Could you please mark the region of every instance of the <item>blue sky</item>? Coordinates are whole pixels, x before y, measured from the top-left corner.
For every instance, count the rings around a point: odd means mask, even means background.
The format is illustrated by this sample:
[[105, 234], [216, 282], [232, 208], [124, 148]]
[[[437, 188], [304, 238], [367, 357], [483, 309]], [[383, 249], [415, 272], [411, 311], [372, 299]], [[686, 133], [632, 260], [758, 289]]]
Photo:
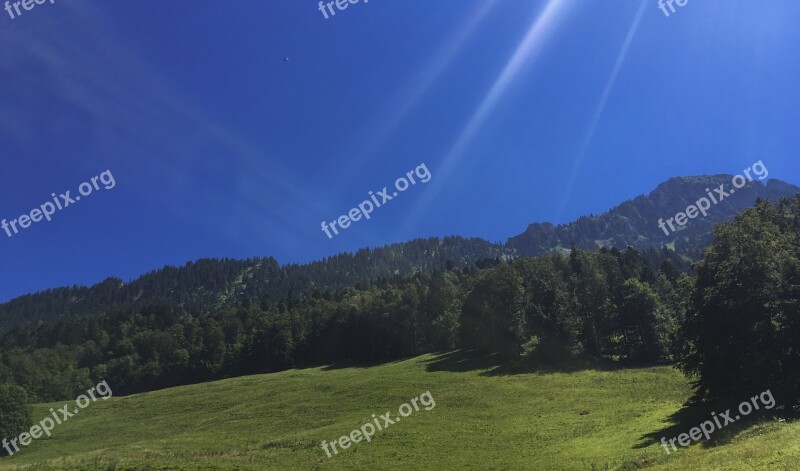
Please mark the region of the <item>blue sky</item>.
[[[109, 169], [117, 186], [96, 192], [9, 238], [0, 231], [0, 300], [55, 286], [95, 283], [111, 275], [128, 280], [153, 269], [205, 257], [275, 256], [281, 263], [310, 261], [344, 251], [425, 237], [455, 234], [504, 241], [535, 221], [567, 222], [587, 213], [600, 213], [674, 176], [739, 172], [761, 158], [773, 177], [800, 184], [800, 96], [799, 29], [800, 5], [797, 1], [744, 2], [693, 0], [666, 18], [654, 0], [617, 2], [586, 0], [376, 0], [355, 4], [326, 20], [312, 0], [285, 0], [88, 2], [55, 0], [13, 19], [0, 10], [0, 218], [15, 219], [66, 191]], [[433, 175], [332, 239], [325, 237], [319, 223], [333, 220], [423, 162]]]

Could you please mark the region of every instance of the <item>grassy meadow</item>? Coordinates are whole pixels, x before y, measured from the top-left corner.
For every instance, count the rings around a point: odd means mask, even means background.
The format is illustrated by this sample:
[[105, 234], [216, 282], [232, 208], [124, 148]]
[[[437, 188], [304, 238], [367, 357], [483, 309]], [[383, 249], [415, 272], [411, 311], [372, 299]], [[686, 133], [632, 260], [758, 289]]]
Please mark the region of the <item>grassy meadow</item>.
[[[51, 438], [41, 438], [12, 457], [0, 458], [0, 470], [393, 470], [739, 470], [800, 469], [800, 425], [773, 421], [717, 432], [713, 446], [701, 443], [666, 456], [656, 437], [672, 437], [699, 424], [701, 415], [695, 418], [682, 405], [691, 394], [689, 381], [672, 367], [578, 369], [570, 371], [513, 370], [495, 365], [490, 357], [473, 357], [456, 352], [440, 355], [425, 355], [403, 361], [370, 367], [333, 367], [298, 369], [279, 373], [236, 378], [95, 402], [67, 422], [56, 427]], [[322, 440], [332, 441], [389, 410], [395, 417], [399, 406], [429, 390], [437, 404], [431, 411], [421, 410], [365, 440], [329, 459], [320, 446]], [[64, 402], [34, 406], [34, 422], [48, 415], [49, 407], [61, 407]], [[673, 424], [678, 416], [685, 423]]]

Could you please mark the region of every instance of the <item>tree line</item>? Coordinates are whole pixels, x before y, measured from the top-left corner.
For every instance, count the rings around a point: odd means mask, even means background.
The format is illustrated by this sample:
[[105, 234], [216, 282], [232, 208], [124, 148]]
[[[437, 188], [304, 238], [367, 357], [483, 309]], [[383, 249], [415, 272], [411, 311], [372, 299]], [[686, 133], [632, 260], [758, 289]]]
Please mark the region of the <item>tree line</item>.
[[272, 257], [240, 260], [232, 259], [202, 259], [180, 267], [166, 266], [126, 283], [117, 278], [109, 278], [91, 287], [79, 286], [57, 288], [19, 297], [0, 305], [0, 333], [16, 325], [34, 326], [40, 321], [63, 320], [85, 315], [96, 315], [124, 309], [141, 309], [159, 305], [169, 306], [179, 315], [201, 316], [246, 302], [259, 304], [266, 299], [277, 302], [291, 295], [311, 294], [314, 290], [338, 290], [396, 276], [409, 276], [418, 271], [427, 273], [452, 267], [462, 268], [483, 259], [506, 258], [513, 256], [511, 250], [478, 238], [446, 237], [422, 239], [376, 248], [365, 248], [353, 253], [344, 253], [306, 264], [280, 264]]
[[71, 397], [100, 380], [107, 380], [120, 395], [240, 375], [277, 371], [295, 366], [345, 361], [360, 362], [386, 361], [425, 353], [460, 348], [497, 351], [514, 358], [535, 337], [540, 352], [598, 355], [649, 361], [666, 360], [680, 307], [678, 292], [681, 277], [667, 260], [657, 271], [636, 250], [603, 249], [595, 253], [574, 249], [571, 254], [511, 260], [488, 259], [471, 266], [383, 279], [334, 292], [328, 290], [296, 295], [292, 292], [276, 303], [266, 298], [257, 304], [246, 299], [237, 306], [219, 308], [208, 315], [192, 316], [168, 304], [42, 323], [36, 327], [17, 325], [0, 337], [0, 373], [7, 383], [22, 386], [35, 400], [48, 401]]

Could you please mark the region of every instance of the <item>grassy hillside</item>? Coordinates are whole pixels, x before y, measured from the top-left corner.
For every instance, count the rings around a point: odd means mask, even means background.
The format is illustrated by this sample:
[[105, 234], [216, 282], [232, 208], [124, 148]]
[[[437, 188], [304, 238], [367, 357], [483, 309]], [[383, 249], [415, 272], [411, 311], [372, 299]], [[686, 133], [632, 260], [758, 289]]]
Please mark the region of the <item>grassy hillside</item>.
[[[773, 422], [745, 429], [723, 446], [682, 449], [668, 457], [649, 436], [660, 436], [691, 392], [687, 380], [670, 367], [611, 370], [585, 370], [569, 372], [510, 371], [493, 367], [489, 358], [478, 361], [457, 353], [436, 356], [428, 355], [396, 363], [368, 368], [315, 368], [239, 378], [98, 401], [55, 429], [50, 439], [40, 439], [13, 457], [0, 459], [0, 470], [376, 470], [579, 470], [600, 469], [716, 470], [793, 469], [800, 453], [800, 425]], [[429, 390], [437, 404], [431, 411], [421, 409], [374, 436], [371, 442], [359, 442], [329, 459], [319, 445], [323, 439], [331, 441], [389, 410], [395, 417], [399, 406]], [[35, 406], [34, 421], [46, 416], [50, 407], [60, 407], [62, 403]], [[677, 427], [684, 431], [700, 422], [694, 422]]]

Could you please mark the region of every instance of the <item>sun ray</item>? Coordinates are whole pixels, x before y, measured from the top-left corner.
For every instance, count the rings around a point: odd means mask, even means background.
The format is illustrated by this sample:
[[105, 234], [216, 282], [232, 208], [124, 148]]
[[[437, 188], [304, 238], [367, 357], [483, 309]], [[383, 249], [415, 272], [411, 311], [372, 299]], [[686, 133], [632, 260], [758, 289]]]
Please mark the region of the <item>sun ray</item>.
[[[483, 0], [453, 36], [432, 55], [429, 62], [406, 89], [402, 92], [391, 106], [387, 107], [385, 118], [374, 120], [382, 124], [378, 132], [372, 133], [367, 138], [353, 165], [354, 168], [361, 168], [366, 160], [374, 157], [377, 150], [380, 146], [398, 127], [445, 71], [453, 60], [461, 51], [483, 20], [500, 0]], [[349, 175], [344, 173], [340, 181]]]
[[644, 14], [647, 4], [647, 0], [642, 0], [638, 11], [629, 29], [625, 39], [617, 57], [611, 73], [608, 79], [591, 121], [586, 135], [583, 141], [577, 157], [573, 165], [572, 171], [565, 187], [561, 203], [558, 209], [557, 214], [556, 221], [560, 221], [569, 196], [571, 193], [591, 142], [613, 88]]
[[545, 47], [547, 38], [554, 29], [568, 2], [567, 0], [549, 0], [542, 11], [535, 18], [531, 26], [503, 68], [467, 124], [436, 171], [436, 184], [431, 187], [410, 212], [402, 232], [404, 234], [408, 233], [420, 216], [436, 197], [442, 186], [454, 169], [464, 156], [464, 151], [479, 131], [489, 115], [528, 62]]

